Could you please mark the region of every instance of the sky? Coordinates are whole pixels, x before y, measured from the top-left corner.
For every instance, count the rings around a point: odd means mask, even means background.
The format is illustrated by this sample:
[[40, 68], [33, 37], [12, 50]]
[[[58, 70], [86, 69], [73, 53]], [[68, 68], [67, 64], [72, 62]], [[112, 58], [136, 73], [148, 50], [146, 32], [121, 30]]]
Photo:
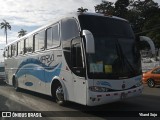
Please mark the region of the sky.
[[[102, 2], [102, 0], [0, 0], [0, 8], [1, 6], [0, 15], [0, 23], [3, 22], [3, 19], [10, 23], [11, 27], [12, 27], [10, 32], [10, 30], [8, 30], [8, 43], [13, 41], [18, 38], [18, 32], [22, 29], [26, 30], [27, 32], [28, 33], [46, 24], [57, 17], [57, 16], [64, 15], [70, 12], [75, 12], [78, 10], [76, 9], [81, 7], [89, 9], [88, 10], [88, 12], [95, 12], [94, 7]], [[2, 29], [0, 29], [0, 62], [4, 60], [3, 59], [1, 56], [3, 49], [5, 45], [5, 41], [4, 30]], [[109, 0], [107, 1], [113, 2], [117, 1], [115, 0]], [[155, 1], [160, 3], [160, 0], [153, 0]]]

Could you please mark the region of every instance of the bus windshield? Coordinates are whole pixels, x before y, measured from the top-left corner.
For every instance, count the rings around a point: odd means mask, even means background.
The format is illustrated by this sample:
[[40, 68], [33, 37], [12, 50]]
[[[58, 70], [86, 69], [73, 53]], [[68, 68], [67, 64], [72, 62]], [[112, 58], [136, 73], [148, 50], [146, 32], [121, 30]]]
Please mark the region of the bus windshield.
[[80, 15], [79, 17], [80, 25], [82, 30], [87, 30], [91, 31], [94, 37], [95, 43], [95, 54], [87, 54], [87, 69], [88, 77], [94, 79], [121, 79], [133, 77], [141, 74], [141, 66], [139, 50], [137, 49], [135, 40], [134, 35], [130, 26], [128, 22], [123, 20], [111, 18], [109, 17], [96, 16], [88, 15]]

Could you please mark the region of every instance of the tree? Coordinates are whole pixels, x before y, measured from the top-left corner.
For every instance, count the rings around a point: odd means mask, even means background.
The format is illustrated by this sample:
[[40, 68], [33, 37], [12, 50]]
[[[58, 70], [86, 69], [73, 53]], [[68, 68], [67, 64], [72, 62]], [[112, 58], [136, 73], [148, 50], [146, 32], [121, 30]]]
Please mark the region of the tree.
[[4, 32], [6, 36], [6, 45], [7, 43], [7, 31], [8, 29], [11, 30], [11, 26], [6, 20], [2, 20], [4, 21], [0, 24], [2, 30], [3, 28], [4, 30]]
[[113, 3], [106, 1], [103, 0], [102, 3], [96, 6], [95, 7], [95, 12], [106, 14], [111, 13], [113, 15], [127, 19], [130, 23], [136, 36], [147, 36], [151, 38], [160, 49], [160, 11], [160, 5], [159, 7], [158, 3], [154, 2], [154, 0], [118, 0], [114, 3]]
[[79, 7], [77, 12], [84, 13], [82, 12], [87, 12], [89, 10], [86, 8], [81, 7], [80, 9]]
[[135, 20], [134, 21], [133, 20], [133, 15], [134, 14], [129, 14], [132, 15], [132, 17], [129, 18], [129, 22], [130, 20], [131, 22], [132, 20], [135, 27], [134, 26], [134, 30], [137, 34], [137, 32], [142, 32], [144, 24], [149, 20], [153, 19], [153, 16], [157, 15], [155, 14], [160, 14], [159, 12], [159, 8], [158, 3], [157, 3], [152, 0], [144, 0], [146, 1], [136, 0], [138, 1], [134, 1], [130, 6], [133, 8], [129, 11], [132, 11], [132, 13], [134, 12], [135, 13], [134, 16]]
[[126, 15], [128, 10], [127, 7], [128, 7], [130, 2], [128, 1], [130, 0], [117, 0], [115, 3], [115, 10], [116, 16], [122, 17], [125, 18], [126, 16], [124, 15]]
[[18, 32], [18, 36], [19, 38], [27, 34], [27, 31], [22, 29]]
[[151, 38], [152, 38], [152, 39], [156, 45], [156, 47], [160, 48], [160, 31], [159, 33], [160, 29], [160, 14], [158, 14], [154, 16], [153, 15], [152, 19], [151, 19], [144, 23], [144, 25], [142, 29], [143, 32], [145, 32], [145, 35]]
[[102, 2], [100, 5], [95, 6], [95, 11], [96, 13], [100, 13], [110, 15], [114, 15], [114, 9], [113, 2], [103, 1]]

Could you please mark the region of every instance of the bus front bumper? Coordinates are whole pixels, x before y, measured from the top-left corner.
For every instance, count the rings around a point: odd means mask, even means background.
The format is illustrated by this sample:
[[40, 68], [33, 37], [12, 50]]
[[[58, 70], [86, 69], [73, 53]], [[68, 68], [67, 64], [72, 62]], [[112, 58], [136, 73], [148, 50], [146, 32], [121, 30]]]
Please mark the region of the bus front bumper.
[[122, 100], [128, 98], [138, 96], [142, 94], [143, 88], [143, 84], [142, 86], [127, 90], [112, 92], [94, 92], [88, 91], [90, 92], [89, 96], [90, 95], [87, 100], [87, 105], [89, 106], [93, 106], [100, 105], [113, 102]]

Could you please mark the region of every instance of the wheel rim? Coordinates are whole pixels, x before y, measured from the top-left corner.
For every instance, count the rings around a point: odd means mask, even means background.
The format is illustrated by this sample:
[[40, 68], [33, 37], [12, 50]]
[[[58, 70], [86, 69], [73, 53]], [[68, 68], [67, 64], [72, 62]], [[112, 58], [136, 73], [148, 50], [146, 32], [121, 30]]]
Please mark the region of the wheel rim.
[[58, 102], [63, 102], [64, 100], [64, 95], [63, 90], [61, 86], [59, 86], [56, 91], [56, 98]]
[[148, 80], [148, 84], [151, 88], [152, 86], [153, 88], [154, 84], [153, 80]]

